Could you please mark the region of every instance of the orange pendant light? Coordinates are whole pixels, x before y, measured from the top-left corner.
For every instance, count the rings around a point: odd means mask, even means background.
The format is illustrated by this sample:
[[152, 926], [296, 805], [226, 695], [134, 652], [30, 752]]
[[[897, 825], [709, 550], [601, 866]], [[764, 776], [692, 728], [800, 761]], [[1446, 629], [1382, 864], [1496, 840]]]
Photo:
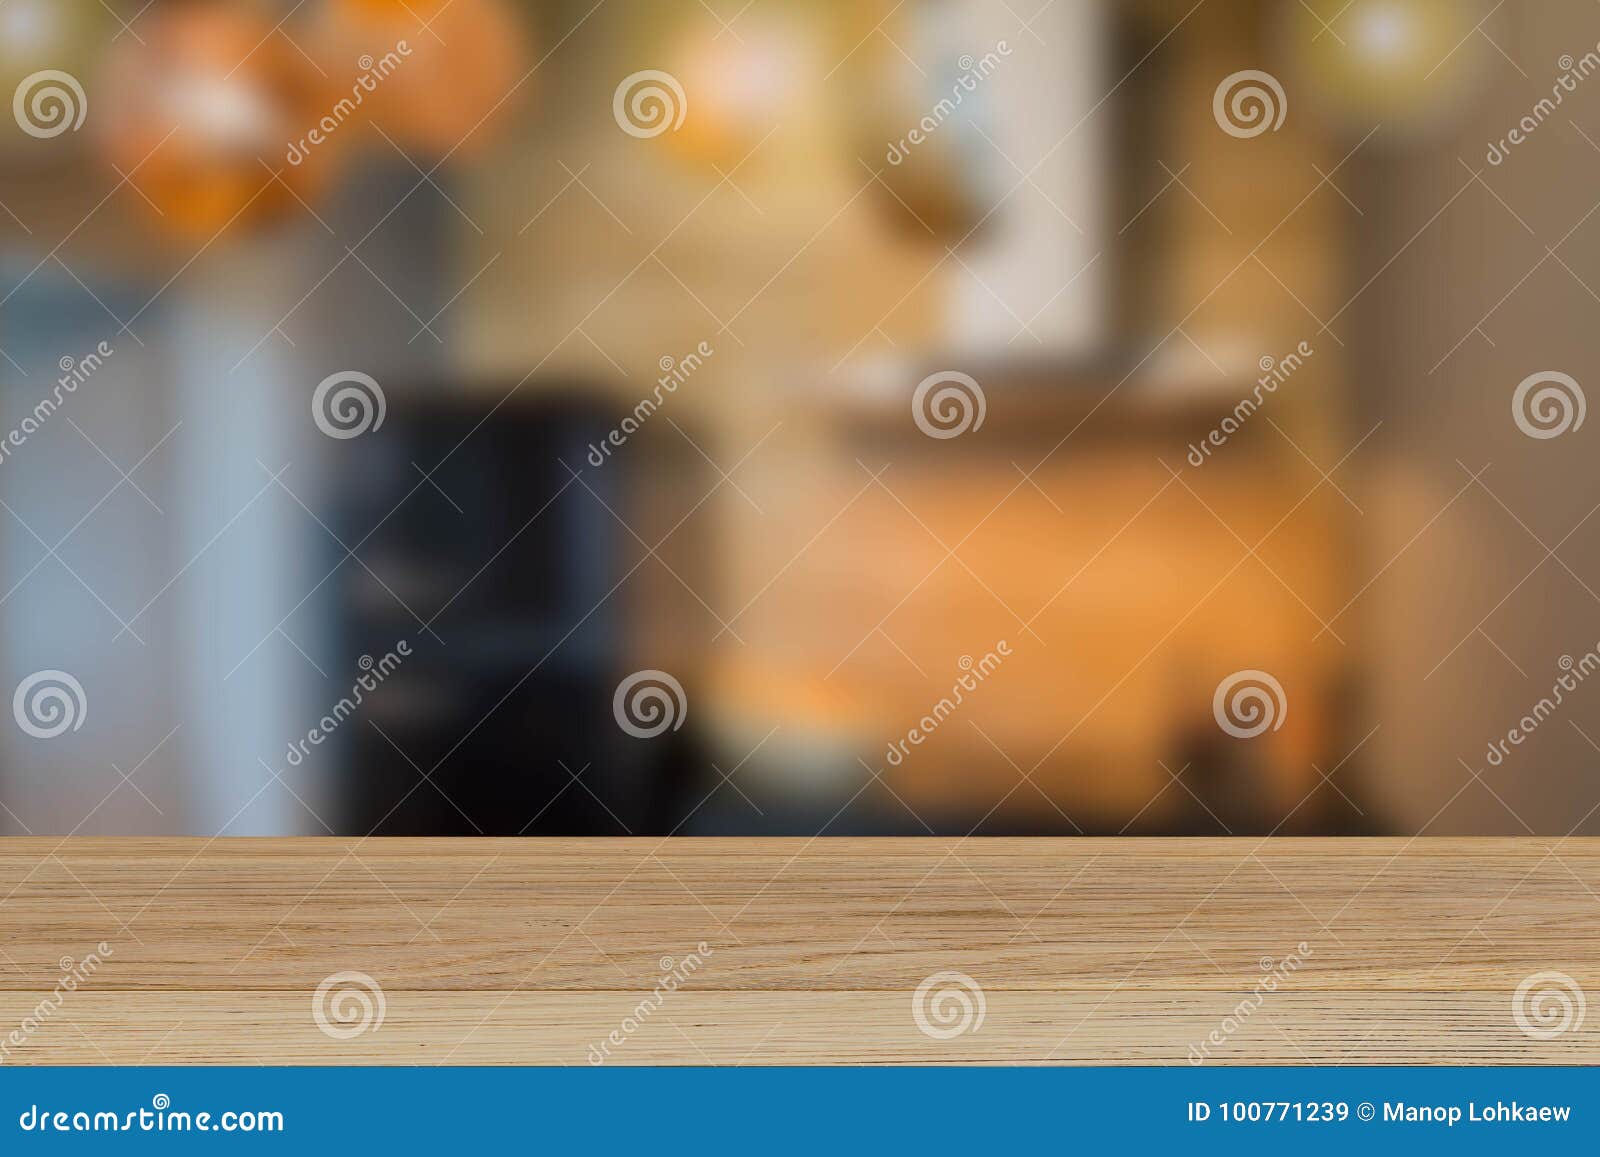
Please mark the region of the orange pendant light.
[[335, 152], [325, 148], [297, 166], [285, 161], [287, 147], [321, 116], [328, 85], [265, 16], [218, 3], [187, 3], [152, 10], [139, 25], [140, 38], [123, 37], [107, 64], [100, 141], [107, 156], [155, 208], [165, 226], [182, 233], [209, 236], [231, 224], [259, 224], [299, 211], [294, 197], [309, 198], [324, 182]]
[[494, 128], [526, 99], [526, 33], [522, 22], [502, 0], [331, 0], [318, 39], [328, 60], [397, 60], [368, 97], [373, 122], [402, 147], [433, 158], [470, 152], [491, 138]]

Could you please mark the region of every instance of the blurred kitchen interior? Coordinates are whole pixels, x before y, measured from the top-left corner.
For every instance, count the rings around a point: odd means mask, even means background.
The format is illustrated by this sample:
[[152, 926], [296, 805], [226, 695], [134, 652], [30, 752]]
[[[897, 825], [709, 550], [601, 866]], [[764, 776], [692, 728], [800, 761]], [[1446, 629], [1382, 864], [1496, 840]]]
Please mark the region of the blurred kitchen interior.
[[[1483, 752], [1599, 636], [1595, 460], [1578, 438], [1532, 441], [1509, 420], [1510, 389], [1535, 369], [1593, 379], [1600, 225], [1587, 223], [1600, 153], [1600, 83], [1579, 90], [1499, 166], [1484, 154], [1600, 36], [1600, 9], [1586, 0], [1497, 6], [1454, 0], [687, 1], [501, 0], [2, 0], [3, 91], [44, 67], [82, 77], [89, 110], [81, 132], [0, 135], [0, 426], [15, 428], [72, 359], [107, 341], [115, 353], [0, 469], [0, 656], [6, 688], [41, 668], [74, 672], [88, 697], [84, 727], [49, 742], [0, 728], [0, 822], [7, 833], [385, 834], [1566, 833], [1600, 797], [1588, 699], [1494, 768]], [[1271, 671], [1287, 694], [1282, 727], [1245, 741], [1217, 727], [1212, 691], [1239, 669]], [[640, 740], [612, 714], [618, 682], [644, 668], [671, 672], [686, 692], [683, 727]], [[385, 422], [357, 438], [327, 438], [312, 417], [315, 387], [346, 370], [382, 383]], [[911, 418], [914, 387], [948, 369], [981, 383], [983, 423], [954, 438], [927, 437]], [[1288, 114], [1274, 131], [1225, 133], [1212, 100], [1221, 79], [1249, 68], [1281, 80]], [[614, 95], [641, 70], [667, 72], [683, 89], [683, 123], [653, 136], [626, 131]], [[410, 51], [356, 114], [291, 165], [285, 151], [402, 39]], [[285, 754], [400, 639], [412, 654], [303, 762]], [[1190, 456], [1272, 365], [1305, 348], [1289, 378], [1224, 446]], [[1008, 652], [925, 743], [886, 754], [1002, 640]], [[594, 450], [651, 395], [665, 399], [623, 444]], [[912, 142], [907, 133], [977, 74], [956, 112]]]

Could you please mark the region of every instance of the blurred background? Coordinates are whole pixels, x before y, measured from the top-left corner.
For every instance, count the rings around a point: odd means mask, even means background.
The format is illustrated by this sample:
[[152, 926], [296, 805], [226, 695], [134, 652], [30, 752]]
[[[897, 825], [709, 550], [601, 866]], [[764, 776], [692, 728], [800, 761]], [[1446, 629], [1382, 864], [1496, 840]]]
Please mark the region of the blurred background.
[[1586, 1], [1494, 5], [1463, 0], [684, 0], [0, 0], [0, 77], [15, 99], [0, 142], [0, 688], [16, 691], [0, 741], [0, 829], [8, 833], [379, 834], [1555, 834], [1599, 830], [1600, 655], [1600, 469], [1582, 409], [1600, 311], [1600, 8]]

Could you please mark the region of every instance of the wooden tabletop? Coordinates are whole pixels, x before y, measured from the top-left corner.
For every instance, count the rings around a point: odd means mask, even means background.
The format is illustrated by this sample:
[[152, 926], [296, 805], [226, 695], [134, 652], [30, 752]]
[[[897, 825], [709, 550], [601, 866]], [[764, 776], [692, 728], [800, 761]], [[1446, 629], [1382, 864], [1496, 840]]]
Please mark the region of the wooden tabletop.
[[1600, 841], [1579, 839], [1253, 840], [1074, 839], [117, 840], [28, 838], [0, 842], [0, 1056], [8, 1063], [832, 1063], [1255, 1063], [1600, 1062], [1600, 1009], [1585, 1018], [1584, 992], [1600, 991]]

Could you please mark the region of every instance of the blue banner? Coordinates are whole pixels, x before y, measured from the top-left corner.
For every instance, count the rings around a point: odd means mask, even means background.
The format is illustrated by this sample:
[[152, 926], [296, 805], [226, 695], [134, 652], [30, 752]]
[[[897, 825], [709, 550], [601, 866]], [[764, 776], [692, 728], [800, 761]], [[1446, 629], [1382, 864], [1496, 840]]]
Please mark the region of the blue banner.
[[1270, 1146], [1297, 1153], [1463, 1152], [1497, 1152], [1529, 1143], [1593, 1146], [1599, 1140], [1596, 1070], [1573, 1068], [1077, 1068], [679, 1068], [675, 1069], [345, 1068], [7, 1068], [0, 1069], [0, 1150], [15, 1153], [90, 1146], [98, 1150], [238, 1146], [310, 1152], [454, 1153], [469, 1142], [514, 1146], [513, 1152], [650, 1153], [739, 1148], [762, 1154], [915, 1153], [965, 1155], [1028, 1148], [1079, 1153], [1084, 1145], [1171, 1145], [1173, 1153], [1246, 1152]]

